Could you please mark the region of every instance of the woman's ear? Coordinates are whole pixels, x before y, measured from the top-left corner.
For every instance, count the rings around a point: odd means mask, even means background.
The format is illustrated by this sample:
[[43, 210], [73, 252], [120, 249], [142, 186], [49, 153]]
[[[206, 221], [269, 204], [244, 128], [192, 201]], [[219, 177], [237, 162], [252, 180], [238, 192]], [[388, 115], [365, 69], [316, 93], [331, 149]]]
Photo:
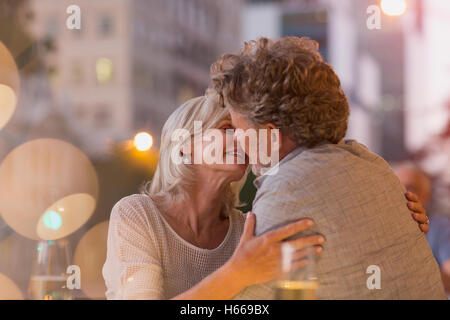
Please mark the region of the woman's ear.
[[190, 144], [185, 144], [180, 147], [180, 153], [183, 155], [190, 155], [192, 152], [191, 148], [192, 149]]
[[191, 164], [192, 162], [191, 148], [186, 145], [184, 145], [180, 147], [180, 156], [182, 157], [184, 165], [185, 164]]

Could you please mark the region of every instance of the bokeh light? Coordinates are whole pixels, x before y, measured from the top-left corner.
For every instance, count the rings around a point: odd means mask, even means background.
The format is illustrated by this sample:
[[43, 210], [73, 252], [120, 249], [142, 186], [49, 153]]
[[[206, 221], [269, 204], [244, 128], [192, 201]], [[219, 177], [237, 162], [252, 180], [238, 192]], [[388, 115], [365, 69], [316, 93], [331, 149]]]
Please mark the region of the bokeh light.
[[6, 125], [11, 118], [16, 108], [17, 103], [19, 94], [19, 85], [20, 87], [18, 69], [13, 57], [5, 45], [0, 40], [0, 130]]
[[406, 1], [404, 0], [382, 0], [381, 3], [381, 7], [383, 11], [386, 15], [393, 16], [398, 16], [404, 14], [406, 10]]
[[73, 260], [75, 264], [79, 266], [82, 271], [81, 284], [81, 289], [88, 297], [98, 299], [104, 299], [105, 297], [106, 288], [102, 274], [102, 269], [106, 259], [107, 247], [107, 240], [109, 220], [107, 220], [96, 225], [83, 235], [76, 248]]
[[85, 223], [94, 212], [98, 195], [98, 180], [96, 172], [88, 158], [79, 150], [69, 143], [54, 139], [38, 139], [26, 143], [11, 151], [0, 165], [0, 211], [5, 222], [14, 230], [25, 237], [37, 240], [55, 240], [66, 236], [75, 231]]
[[46, 227], [51, 229], [53, 230], [57, 230], [61, 227], [62, 223], [62, 219], [60, 215], [57, 212], [53, 211], [47, 211], [43, 216], [43, 222]]
[[15, 110], [17, 103], [17, 98], [14, 91], [8, 86], [1, 84], [0, 85], [0, 130], [6, 125], [11, 118]]
[[96, 200], [92, 195], [84, 193], [74, 194], [63, 198], [54, 203], [51, 207], [46, 210], [39, 220], [36, 228], [39, 238], [45, 240], [62, 238], [78, 229], [84, 222], [88, 220], [91, 214], [95, 210], [96, 204]]
[[0, 273], [0, 300], [23, 300], [24, 298], [23, 294], [22, 292], [14, 282], [5, 275]]
[[153, 139], [151, 135], [149, 133], [145, 132], [141, 132], [137, 134], [134, 139], [134, 144], [136, 148], [140, 151], [146, 151], [150, 149], [152, 147], [153, 143]]

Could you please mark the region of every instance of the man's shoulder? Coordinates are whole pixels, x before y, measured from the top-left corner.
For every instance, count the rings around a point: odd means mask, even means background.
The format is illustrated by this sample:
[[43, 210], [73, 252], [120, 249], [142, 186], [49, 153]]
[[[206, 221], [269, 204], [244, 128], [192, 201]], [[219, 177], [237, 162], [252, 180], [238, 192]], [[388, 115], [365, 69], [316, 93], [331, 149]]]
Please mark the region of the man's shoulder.
[[386, 161], [378, 155], [372, 152], [366, 147], [360, 143], [354, 140], [347, 140], [337, 144], [328, 144], [313, 148], [306, 149], [288, 161], [280, 164], [276, 173], [265, 178], [264, 184], [272, 187], [279, 184], [283, 189], [283, 186], [287, 188], [310, 181], [320, 181], [329, 180], [330, 176], [336, 176], [348, 173], [349, 170], [354, 172], [361, 171], [370, 172], [370, 169], [393, 173]]
[[380, 156], [370, 151], [367, 147], [355, 140], [344, 140], [337, 144], [325, 144], [317, 147], [306, 149], [288, 161], [279, 165], [278, 172], [269, 178], [269, 180], [274, 180], [286, 178], [291, 178], [295, 180], [299, 180], [309, 176], [319, 175], [323, 175], [324, 172], [336, 170], [343, 167], [351, 167], [357, 165], [360, 167], [375, 167], [382, 170], [391, 170], [386, 161]]
[[286, 163], [286, 169], [291, 170], [296, 167], [301, 171], [308, 172], [312, 169], [322, 169], [326, 168], [346, 165], [354, 163], [379, 164], [386, 164], [386, 162], [378, 155], [369, 150], [367, 147], [355, 140], [344, 140], [336, 144], [325, 144], [312, 148], [306, 149]]

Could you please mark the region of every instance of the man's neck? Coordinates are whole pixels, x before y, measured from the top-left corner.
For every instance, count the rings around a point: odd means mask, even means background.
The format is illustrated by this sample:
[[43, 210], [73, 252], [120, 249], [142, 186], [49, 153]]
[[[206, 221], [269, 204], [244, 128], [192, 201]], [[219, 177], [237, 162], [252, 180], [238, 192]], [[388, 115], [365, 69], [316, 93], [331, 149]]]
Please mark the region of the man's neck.
[[279, 151], [279, 161], [280, 161], [293, 151], [298, 148], [298, 145], [290, 139], [288, 138], [287, 138], [283, 141], [281, 149]]
[[298, 148], [298, 145], [288, 138], [282, 142], [281, 147], [278, 152], [278, 159], [275, 163], [271, 163], [270, 166], [262, 166], [258, 164], [252, 165], [252, 171], [254, 175], [258, 177], [259, 176], [265, 175], [269, 172], [274, 168], [279, 165], [280, 162], [292, 152]]

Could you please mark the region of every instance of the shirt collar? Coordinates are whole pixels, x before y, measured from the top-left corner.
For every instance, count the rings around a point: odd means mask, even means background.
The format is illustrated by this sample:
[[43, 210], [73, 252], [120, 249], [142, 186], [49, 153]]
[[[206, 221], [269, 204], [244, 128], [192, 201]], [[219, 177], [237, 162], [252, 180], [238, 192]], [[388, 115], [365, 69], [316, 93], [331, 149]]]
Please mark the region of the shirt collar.
[[[287, 163], [307, 149], [307, 147], [301, 146], [299, 146], [288, 154], [275, 165], [267, 170], [264, 174], [257, 176], [254, 182], [255, 187], [258, 189], [266, 178], [270, 175], [272, 171], [278, 169], [283, 165]], [[325, 142], [315, 146], [318, 147], [325, 145], [330, 144], [330, 142]], [[345, 144], [345, 140], [341, 139], [337, 144], [339, 145], [344, 144]]]
[[271, 175], [271, 173], [275, 170], [279, 170], [280, 167], [291, 160], [297, 156], [307, 148], [305, 147], [298, 147], [292, 151], [288, 154], [276, 164], [270, 168], [266, 169], [265, 173], [259, 176], [254, 180], [254, 184], [257, 189], [258, 189], [266, 178]]

